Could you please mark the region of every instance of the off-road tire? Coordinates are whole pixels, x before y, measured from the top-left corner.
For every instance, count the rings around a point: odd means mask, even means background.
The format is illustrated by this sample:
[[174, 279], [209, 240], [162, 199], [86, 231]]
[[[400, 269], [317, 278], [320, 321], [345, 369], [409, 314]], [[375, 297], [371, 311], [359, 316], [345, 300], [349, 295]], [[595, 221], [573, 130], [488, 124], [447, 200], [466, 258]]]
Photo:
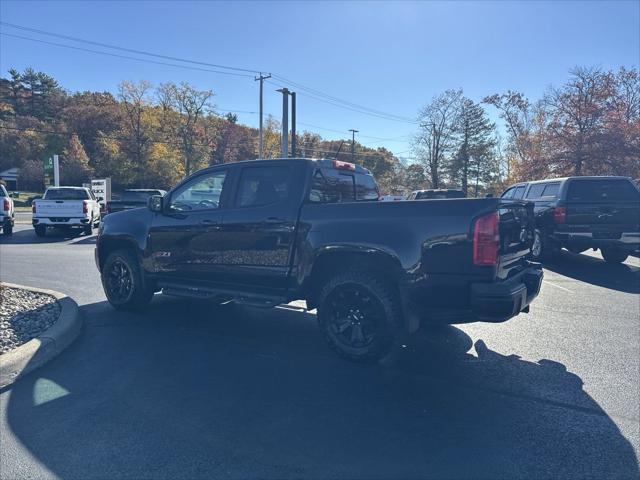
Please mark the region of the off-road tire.
[[[132, 252], [125, 249], [121, 249], [110, 253], [104, 263], [101, 274], [101, 279], [105, 293], [110, 304], [115, 308], [120, 310], [133, 311], [141, 310], [149, 304], [155, 294], [152, 287], [146, 282], [138, 260]], [[116, 271], [121, 269], [126, 270], [122, 272], [123, 277], [122, 279], [124, 288], [121, 290], [116, 287], [117, 278]], [[130, 287], [125, 286], [129, 281]]]
[[[362, 271], [348, 271], [338, 274], [328, 280], [321, 289], [318, 298], [318, 322], [325, 339], [329, 346], [341, 357], [351, 361], [368, 363], [377, 361], [386, 356], [392, 347], [402, 325], [402, 316], [400, 303], [398, 295], [392, 285], [375, 274]], [[362, 325], [358, 322], [358, 328], [362, 337], [365, 330], [373, 334], [372, 339], [365, 345], [356, 346], [347, 344], [341, 337], [342, 333], [337, 325], [340, 308], [335, 306], [334, 299], [350, 290], [362, 292], [362, 301], [369, 296], [371, 305], [378, 313], [367, 318], [365, 314], [361, 314]], [[352, 304], [357, 307], [358, 300], [353, 300]], [[351, 340], [353, 342], [353, 322], [351, 322], [352, 335]], [[363, 311], [370, 310], [365, 304]], [[352, 300], [347, 298], [345, 302], [349, 304]], [[346, 315], [342, 315], [341, 319], [346, 319]]]

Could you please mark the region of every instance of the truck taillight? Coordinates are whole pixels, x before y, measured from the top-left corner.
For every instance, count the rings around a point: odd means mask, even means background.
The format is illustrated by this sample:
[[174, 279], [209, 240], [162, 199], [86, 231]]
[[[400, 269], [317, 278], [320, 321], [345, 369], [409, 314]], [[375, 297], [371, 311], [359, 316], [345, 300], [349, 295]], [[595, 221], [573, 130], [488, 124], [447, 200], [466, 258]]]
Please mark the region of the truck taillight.
[[356, 168], [355, 164], [348, 162], [336, 160], [333, 160], [333, 167], [337, 169], [347, 170], [351, 171], [355, 171], [357, 169]]
[[499, 244], [498, 213], [493, 212], [477, 219], [474, 224], [473, 241], [473, 261], [474, 265], [483, 266], [492, 266], [497, 264]]
[[566, 207], [555, 207], [554, 212], [554, 223], [559, 224], [564, 224], [566, 221]]
[[11, 209], [9, 200], [5, 198], [3, 204], [3, 210], [6, 211], [10, 211], [10, 209]]
[[36, 204], [34, 201], [32, 204], [32, 213], [35, 214], [36, 212]]
[[87, 200], [83, 201], [83, 214], [88, 214], [89, 212], [88, 202], [86, 201]]

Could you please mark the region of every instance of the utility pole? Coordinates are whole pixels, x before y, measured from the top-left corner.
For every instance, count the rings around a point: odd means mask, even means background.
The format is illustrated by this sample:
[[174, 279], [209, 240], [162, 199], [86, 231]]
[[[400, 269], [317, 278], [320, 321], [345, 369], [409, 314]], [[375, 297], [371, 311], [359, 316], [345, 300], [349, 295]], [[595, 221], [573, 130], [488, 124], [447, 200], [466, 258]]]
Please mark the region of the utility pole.
[[271, 78], [271, 75], [264, 75], [260, 73], [259, 77], [255, 77], [254, 80], [260, 82], [259, 93], [259, 158], [262, 159], [263, 157], [263, 83], [265, 79]]
[[296, 150], [297, 146], [296, 131], [296, 92], [291, 92], [291, 121], [292, 125], [291, 130], [291, 148], [292, 152], [291, 157], [295, 158], [297, 154]]
[[352, 134], [351, 153], [351, 158], [353, 164], [355, 157], [355, 133], [357, 133], [360, 131], [353, 129], [348, 130], [353, 133]]
[[287, 88], [283, 88], [275, 91], [282, 93], [283, 97], [282, 129], [281, 146], [281, 158], [288, 158], [288, 101], [288, 97], [290, 93]]

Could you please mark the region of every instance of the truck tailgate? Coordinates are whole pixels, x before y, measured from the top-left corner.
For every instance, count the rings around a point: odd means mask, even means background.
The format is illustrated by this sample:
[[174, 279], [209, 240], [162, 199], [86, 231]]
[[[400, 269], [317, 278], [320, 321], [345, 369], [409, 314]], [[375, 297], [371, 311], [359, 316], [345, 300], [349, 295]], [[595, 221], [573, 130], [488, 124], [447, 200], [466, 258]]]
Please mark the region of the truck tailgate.
[[34, 216], [37, 217], [84, 217], [83, 208], [83, 200], [38, 200], [35, 202], [36, 208]]
[[525, 258], [529, 255], [533, 242], [535, 229], [534, 204], [530, 202], [505, 200], [501, 203], [498, 209], [499, 219], [499, 236], [500, 240], [499, 253], [499, 261], [497, 274], [498, 278], [508, 278], [526, 267]]

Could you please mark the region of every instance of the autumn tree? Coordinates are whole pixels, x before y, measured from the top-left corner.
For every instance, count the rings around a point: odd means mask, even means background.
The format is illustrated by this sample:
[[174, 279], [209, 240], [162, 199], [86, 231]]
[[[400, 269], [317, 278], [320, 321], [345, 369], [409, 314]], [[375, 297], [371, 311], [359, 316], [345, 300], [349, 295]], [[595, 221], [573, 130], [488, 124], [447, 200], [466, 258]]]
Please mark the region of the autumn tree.
[[176, 112], [177, 125], [175, 131], [180, 141], [180, 148], [183, 158], [185, 175], [187, 175], [206, 164], [208, 153], [207, 143], [205, 143], [204, 128], [201, 122], [203, 117], [211, 108], [210, 102], [214, 94], [212, 90], [198, 90], [184, 81], [179, 84], [170, 82], [161, 85], [156, 92], [163, 110], [170, 108]]
[[73, 134], [70, 139], [60, 158], [60, 171], [61, 183], [67, 185], [80, 185], [89, 181], [93, 172], [89, 165], [89, 159], [77, 135]]
[[145, 117], [145, 112], [150, 102], [149, 98], [151, 86], [150, 82], [144, 81], [137, 82], [123, 81], [118, 88], [123, 120], [122, 131], [123, 140], [121, 149], [129, 156], [136, 169], [136, 177], [138, 181], [143, 178], [146, 170], [146, 157], [153, 138], [153, 130]]

